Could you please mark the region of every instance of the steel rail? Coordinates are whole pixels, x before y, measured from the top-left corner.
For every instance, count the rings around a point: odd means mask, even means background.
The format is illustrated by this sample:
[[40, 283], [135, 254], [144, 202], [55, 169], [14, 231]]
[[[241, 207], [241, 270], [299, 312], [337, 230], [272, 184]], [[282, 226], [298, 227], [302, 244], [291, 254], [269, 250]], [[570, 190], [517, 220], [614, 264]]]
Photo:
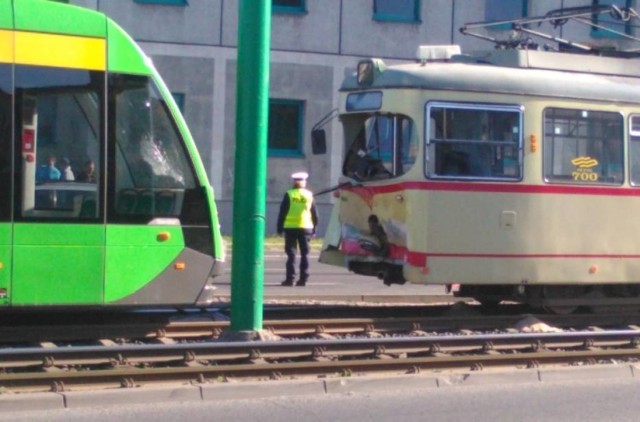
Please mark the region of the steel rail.
[[[129, 322], [110, 323], [43, 325], [45, 324], [0, 327], [0, 344], [11, 345], [29, 343], [75, 341], [96, 341], [104, 339], [156, 340], [200, 339], [205, 340], [216, 339], [229, 328], [229, 321], [198, 320], [145, 322], [139, 323], [134, 320]], [[456, 331], [462, 329], [485, 330], [505, 330], [515, 327], [526, 315], [491, 316], [476, 315], [472, 316], [442, 316], [387, 318], [337, 318], [268, 320], [263, 323], [263, 329], [281, 337], [300, 337], [321, 335], [372, 334], [407, 333], [417, 331]], [[640, 313], [632, 314], [602, 315], [529, 315], [540, 321], [556, 327], [572, 327], [583, 328], [597, 323], [599, 327], [626, 326], [640, 324]]]
[[[167, 363], [174, 362], [183, 363], [206, 361], [220, 364], [229, 361], [267, 359], [279, 360], [297, 358], [303, 358], [396, 355], [403, 354], [432, 354], [442, 352], [458, 352], [504, 350], [537, 350], [557, 348], [624, 347], [635, 349], [640, 343], [640, 330], [618, 330], [598, 332], [589, 331], [558, 333], [458, 335], [404, 337], [393, 337], [323, 340], [270, 341], [226, 342], [219, 341], [156, 345], [128, 345], [21, 348], [0, 349], [0, 368], [41, 367], [45, 368], [84, 365], [128, 365], [140, 363], [149, 364], [160, 362]], [[3, 379], [0, 373], [0, 384]]]
[[408, 373], [417, 373], [428, 370], [456, 369], [481, 370], [486, 367], [517, 367], [536, 368], [544, 365], [584, 363], [592, 364], [600, 360], [640, 358], [640, 349], [626, 349], [609, 350], [593, 349], [572, 351], [548, 350], [510, 354], [447, 355], [409, 357], [400, 359], [379, 359], [317, 360], [305, 362], [286, 362], [266, 363], [262, 361], [251, 363], [236, 363], [228, 365], [188, 366], [153, 368], [135, 368], [131, 367], [84, 371], [69, 371], [4, 374], [0, 375], [0, 385], [10, 391], [61, 391], [84, 387], [134, 387], [142, 384], [158, 382], [192, 382], [200, 383], [225, 381], [229, 378], [276, 379], [285, 376], [319, 375], [332, 376], [350, 376], [356, 373], [377, 373], [381, 372]]

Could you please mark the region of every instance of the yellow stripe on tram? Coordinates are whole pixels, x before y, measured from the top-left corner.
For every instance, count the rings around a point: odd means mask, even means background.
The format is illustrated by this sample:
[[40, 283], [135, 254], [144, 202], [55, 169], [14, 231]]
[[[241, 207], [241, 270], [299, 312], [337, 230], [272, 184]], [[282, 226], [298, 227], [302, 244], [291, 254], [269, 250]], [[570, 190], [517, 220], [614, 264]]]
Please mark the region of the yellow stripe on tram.
[[12, 63], [14, 59], [14, 35], [13, 31], [4, 30], [0, 30], [0, 62], [7, 63]]
[[95, 70], [106, 70], [106, 43], [104, 39], [73, 36], [15, 31], [15, 64], [21, 64], [71, 68]]

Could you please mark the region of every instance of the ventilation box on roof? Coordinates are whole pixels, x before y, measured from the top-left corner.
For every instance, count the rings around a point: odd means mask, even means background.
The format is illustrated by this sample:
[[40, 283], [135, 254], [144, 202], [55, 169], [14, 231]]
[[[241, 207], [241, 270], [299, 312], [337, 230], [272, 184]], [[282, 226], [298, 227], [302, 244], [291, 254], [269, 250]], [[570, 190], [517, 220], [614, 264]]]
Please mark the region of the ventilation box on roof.
[[451, 58], [452, 56], [461, 54], [461, 50], [459, 45], [433, 45], [431, 46], [428, 45], [424, 46], [419, 46], [416, 53], [417, 57], [422, 63], [433, 60], [446, 60]]

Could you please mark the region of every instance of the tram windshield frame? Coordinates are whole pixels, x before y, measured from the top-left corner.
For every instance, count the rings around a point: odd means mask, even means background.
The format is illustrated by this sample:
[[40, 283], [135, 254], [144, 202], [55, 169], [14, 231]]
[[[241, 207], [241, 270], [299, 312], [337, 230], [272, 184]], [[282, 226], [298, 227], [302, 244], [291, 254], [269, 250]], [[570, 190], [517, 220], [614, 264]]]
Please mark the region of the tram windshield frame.
[[363, 113], [342, 116], [342, 120], [345, 133], [347, 151], [343, 167], [343, 175], [362, 181], [389, 179], [399, 177], [407, 173], [412, 167], [416, 161], [419, 141], [413, 120], [408, 116], [401, 114], [379, 113]]

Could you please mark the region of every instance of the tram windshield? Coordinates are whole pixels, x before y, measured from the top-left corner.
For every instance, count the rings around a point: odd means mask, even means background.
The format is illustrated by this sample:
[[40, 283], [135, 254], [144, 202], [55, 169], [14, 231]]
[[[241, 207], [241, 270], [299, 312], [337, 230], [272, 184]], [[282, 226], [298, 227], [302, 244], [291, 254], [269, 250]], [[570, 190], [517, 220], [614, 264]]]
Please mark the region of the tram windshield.
[[115, 170], [116, 214], [121, 216], [154, 217], [158, 216], [175, 217], [181, 216], [185, 190], [195, 188], [196, 180], [179, 132], [166, 104], [155, 86], [149, 78], [131, 75], [111, 75], [110, 80], [111, 95], [115, 111], [112, 121], [116, 149], [115, 154]]
[[406, 116], [390, 114], [377, 114], [375, 115], [357, 115], [345, 116], [343, 120], [346, 143], [348, 149], [343, 169], [343, 174], [358, 180], [376, 180], [397, 177], [406, 173], [416, 161], [418, 141], [412, 120]]

